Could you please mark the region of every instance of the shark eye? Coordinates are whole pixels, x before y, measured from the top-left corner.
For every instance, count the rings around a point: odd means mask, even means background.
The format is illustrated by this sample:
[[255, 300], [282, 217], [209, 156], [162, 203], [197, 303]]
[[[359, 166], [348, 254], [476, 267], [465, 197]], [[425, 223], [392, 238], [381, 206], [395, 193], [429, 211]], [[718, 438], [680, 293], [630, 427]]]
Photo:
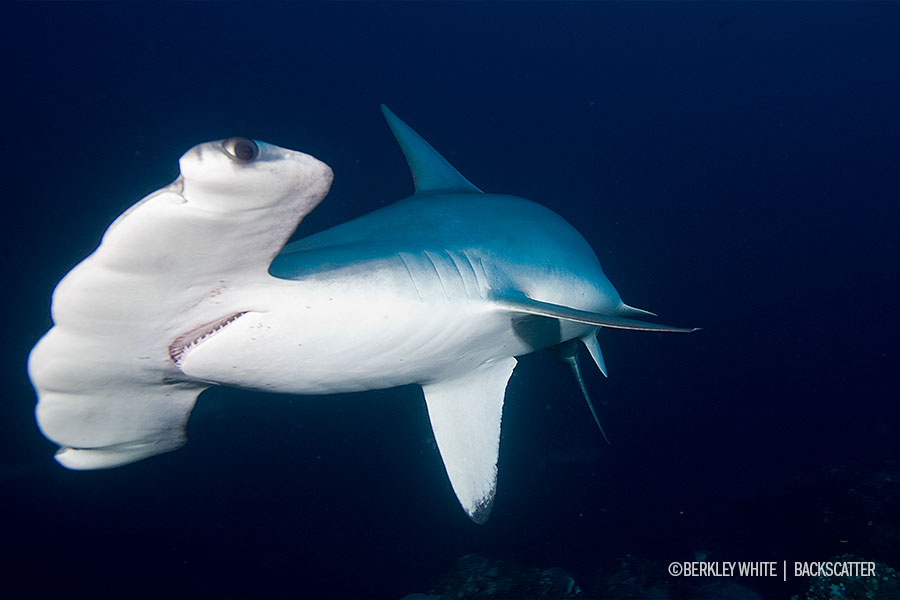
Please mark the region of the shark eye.
[[253, 162], [259, 155], [259, 147], [254, 141], [247, 138], [238, 137], [228, 139], [223, 142], [223, 146], [226, 152], [233, 158], [243, 162]]

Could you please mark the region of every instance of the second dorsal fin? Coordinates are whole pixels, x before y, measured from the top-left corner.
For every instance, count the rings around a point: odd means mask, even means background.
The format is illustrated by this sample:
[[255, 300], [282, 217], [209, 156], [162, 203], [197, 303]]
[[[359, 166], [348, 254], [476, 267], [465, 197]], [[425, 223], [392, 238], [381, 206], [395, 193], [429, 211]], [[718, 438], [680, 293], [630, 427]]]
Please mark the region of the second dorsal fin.
[[416, 193], [429, 192], [460, 192], [481, 193], [481, 191], [463, 176], [425, 140], [382, 103], [381, 108], [387, 122], [407, 161], [413, 177]]

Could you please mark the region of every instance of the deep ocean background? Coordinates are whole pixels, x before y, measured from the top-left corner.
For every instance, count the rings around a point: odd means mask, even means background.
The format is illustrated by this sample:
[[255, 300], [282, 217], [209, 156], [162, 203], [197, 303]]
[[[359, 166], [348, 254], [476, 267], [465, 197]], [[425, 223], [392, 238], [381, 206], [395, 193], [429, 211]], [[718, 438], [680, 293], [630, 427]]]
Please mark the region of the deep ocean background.
[[[396, 598], [432, 589], [459, 556], [475, 553], [525, 565], [566, 569], [586, 591], [628, 554], [659, 566], [675, 560], [819, 560], [848, 552], [900, 568], [900, 387], [898, 383], [900, 171], [900, 3], [482, 4], [19, 4], [0, 7], [3, 90], [3, 395], [0, 407], [0, 572], [6, 585], [28, 584], [36, 597]], [[523, 358], [509, 386], [504, 415], [498, 492], [492, 516], [484, 527], [469, 522], [453, 495], [433, 441], [421, 393], [414, 387], [335, 397], [287, 397], [213, 388], [198, 400], [184, 449], [112, 471], [70, 472], [57, 465], [33, 418], [34, 394], [24, 369], [28, 351], [49, 327], [49, 296], [58, 279], [95, 247], [107, 225], [129, 205], [176, 177], [178, 156], [197, 143], [241, 134], [310, 153], [333, 166], [336, 178], [330, 197], [301, 225], [300, 234], [321, 230], [401, 198], [413, 190], [407, 167], [378, 110], [384, 101], [481, 189], [525, 196], [556, 210], [584, 233], [626, 302], [658, 312], [661, 322], [704, 327], [690, 336], [605, 331], [600, 335], [611, 377], [585, 369], [612, 446], [604, 445], [565, 366], [544, 352]], [[804, 579], [740, 581], [766, 598], [786, 598], [805, 589]]]

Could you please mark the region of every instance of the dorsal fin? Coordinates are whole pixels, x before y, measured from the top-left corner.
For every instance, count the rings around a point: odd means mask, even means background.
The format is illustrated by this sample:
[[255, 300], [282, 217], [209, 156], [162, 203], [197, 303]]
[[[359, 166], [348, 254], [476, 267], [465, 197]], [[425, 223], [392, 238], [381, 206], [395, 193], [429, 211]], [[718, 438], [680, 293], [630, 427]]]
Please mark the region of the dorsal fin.
[[620, 316], [632, 318], [646, 318], [648, 317], [653, 318], [659, 316], [652, 312], [627, 305], [623, 302], [616, 311], [616, 314]]
[[425, 140], [382, 103], [381, 108], [386, 120], [408, 163], [414, 182], [416, 193], [440, 191], [445, 192], [462, 192], [481, 193], [481, 191], [463, 176]]

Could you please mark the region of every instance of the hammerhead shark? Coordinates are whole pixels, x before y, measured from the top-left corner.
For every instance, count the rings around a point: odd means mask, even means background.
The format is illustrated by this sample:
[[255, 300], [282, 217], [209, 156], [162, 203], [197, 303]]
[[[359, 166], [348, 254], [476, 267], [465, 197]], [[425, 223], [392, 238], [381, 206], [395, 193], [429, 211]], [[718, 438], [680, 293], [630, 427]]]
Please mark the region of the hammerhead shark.
[[177, 448], [185, 443], [184, 427], [199, 393], [214, 384], [289, 394], [335, 394], [418, 384], [422, 388], [436, 442], [456, 497], [471, 519], [482, 524], [490, 513], [496, 488], [501, 416], [507, 384], [520, 356], [551, 347], [573, 367], [584, 390], [575, 353], [582, 344], [605, 375], [606, 368], [596, 334], [603, 327], [648, 331], [694, 331], [638, 320], [656, 315], [624, 304], [586, 240], [566, 220], [539, 204], [515, 196], [483, 193], [458, 172], [435, 149], [384, 106], [383, 113], [408, 162], [416, 186], [414, 195], [364, 216], [286, 245], [299, 222], [326, 197], [333, 179], [332, 169], [312, 156], [243, 137], [196, 145], [181, 157], [178, 179], [134, 204], [108, 227], [98, 248], [61, 279], [52, 296], [52, 327], [29, 354], [29, 373], [38, 397], [36, 419], [45, 436], [60, 446], [54, 458], [65, 467], [78, 470], [117, 467]]

